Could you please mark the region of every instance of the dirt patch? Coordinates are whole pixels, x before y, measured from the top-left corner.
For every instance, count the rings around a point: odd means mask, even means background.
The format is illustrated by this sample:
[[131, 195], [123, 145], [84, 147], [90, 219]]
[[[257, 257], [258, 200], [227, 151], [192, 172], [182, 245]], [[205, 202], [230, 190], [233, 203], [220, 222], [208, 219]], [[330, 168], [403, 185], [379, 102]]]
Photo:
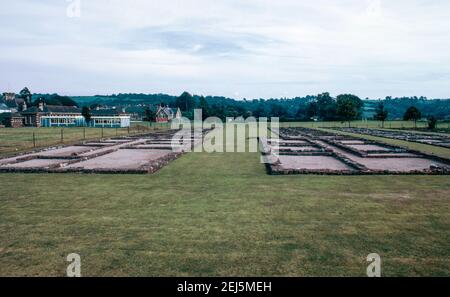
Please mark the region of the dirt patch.
[[361, 145], [365, 144], [365, 141], [359, 140], [340, 140], [339, 142], [346, 145]]
[[155, 150], [152, 151], [148, 150], [141, 150], [135, 149], [131, 150], [127, 149], [121, 149], [114, 152], [99, 157], [69, 165], [67, 168], [73, 168], [94, 169], [100, 168], [103, 169], [138, 169], [146, 165], [150, 162], [171, 153], [171, 151]]
[[13, 164], [1, 166], [1, 167], [20, 168], [33, 168], [38, 167], [47, 168], [63, 163], [67, 162], [67, 160], [65, 159], [33, 159], [31, 160], [30, 160]]
[[346, 145], [357, 150], [366, 152], [371, 151], [390, 151], [390, 149], [382, 146], [370, 144], [348, 144]]
[[312, 146], [302, 146], [298, 147], [292, 146], [280, 146], [279, 145], [278, 150], [283, 150], [300, 151], [320, 151], [320, 148], [319, 148]]
[[299, 170], [303, 169], [312, 170], [325, 170], [323, 169], [332, 170], [353, 170], [350, 167], [333, 157], [327, 156], [290, 156], [280, 155], [279, 158], [281, 167], [288, 169], [295, 169]]
[[[433, 166], [446, 167], [446, 165], [435, 161], [423, 158], [380, 158], [376, 159], [370, 158], [362, 158], [357, 160], [357, 162], [362, 164], [368, 168], [372, 170], [382, 170], [391, 171], [398, 172], [396, 171], [405, 172], [418, 171], [429, 170], [433, 164]], [[348, 157], [351, 159], [353, 158], [350, 156]]]
[[94, 147], [72, 146], [68, 146], [70, 147], [66, 147], [58, 149], [45, 151], [41, 152], [36, 155], [43, 156], [47, 156], [64, 157], [77, 155], [89, 152], [99, 148], [101, 147]]

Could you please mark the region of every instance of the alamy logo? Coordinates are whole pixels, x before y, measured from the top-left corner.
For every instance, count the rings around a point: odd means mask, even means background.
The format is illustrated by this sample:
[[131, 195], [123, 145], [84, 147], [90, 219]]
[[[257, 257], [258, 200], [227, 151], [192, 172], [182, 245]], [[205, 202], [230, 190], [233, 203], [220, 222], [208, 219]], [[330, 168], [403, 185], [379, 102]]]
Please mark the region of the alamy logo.
[[[247, 119], [239, 118], [226, 118], [225, 122], [216, 117], [210, 117], [202, 121], [202, 109], [194, 109], [194, 121], [183, 117], [173, 120], [171, 124], [171, 129], [180, 131], [176, 132], [171, 140], [172, 151], [197, 152], [205, 152], [209, 153], [218, 152], [258, 152], [258, 139], [267, 139], [269, 131], [279, 131], [279, 118], [270, 118], [270, 122], [265, 118], [248, 117]], [[193, 147], [188, 146], [192, 140], [203, 140], [200, 144]], [[271, 140], [277, 143], [278, 137], [278, 133], [271, 133]], [[203, 131], [208, 131], [204, 136]]]
[[376, 253], [372, 253], [367, 256], [367, 262], [372, 262], [368, 265], [367, 270], [367, 276], [370, 277], [381, 277], [381, 257]]
[[81, 277], [81, 258], [79, 254], [75, 253], [72, 253], [67, 256], [67, 261], [70, 262], [72, 262], [68, 265], [67, 270], [67, 276], [70, 277]]

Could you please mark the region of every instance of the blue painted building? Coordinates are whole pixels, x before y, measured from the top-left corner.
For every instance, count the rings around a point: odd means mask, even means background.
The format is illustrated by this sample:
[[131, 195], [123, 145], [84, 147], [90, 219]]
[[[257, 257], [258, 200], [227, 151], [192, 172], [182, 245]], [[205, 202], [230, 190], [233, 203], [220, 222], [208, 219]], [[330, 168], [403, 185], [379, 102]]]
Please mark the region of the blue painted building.
[[91, 111], [91, 119], [88, 123], [82, 115], [80, 108], [73, 106], [58, 106], [46, 105], [43, 103], [39, 103], [39, 105], [28, 109], [22, 112], [21, 113], [24, 118], [24, 123], [26, 126], [47, 127], [87, 127], [110, 128], [124, 128], [129, 127], [131, 123], [131, 119], [129, 115], [120, 110], [114, 109], [97, 109]]
[[130, 126], [130, 116], [124, 115], [98, 116], [92, 116], [92, 117], [88, 124], [85, 119], [82, 115], [51, 115], [47, 116], [40, 116], [40, 127], [88, 127], [113, 128], [124, 128]]

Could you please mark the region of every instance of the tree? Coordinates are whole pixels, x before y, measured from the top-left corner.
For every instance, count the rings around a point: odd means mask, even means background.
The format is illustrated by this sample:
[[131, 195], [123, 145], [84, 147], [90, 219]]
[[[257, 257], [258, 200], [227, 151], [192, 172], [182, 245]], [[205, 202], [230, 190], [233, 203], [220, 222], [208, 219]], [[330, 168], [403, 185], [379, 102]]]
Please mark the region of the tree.
[[295, 118], [299, 120], [301, 120], [305, 119], [305, 111], [304, 107], [299, 107], [295, 115]]
[[225, 120], [226, 115], [225, 114], [225, 106], [221, 104], [213, 104], [211, 110], [211, 116], [214, 116], [220, 118], [221, 120]]
[[264, 107], [264, 103], [258, 103], [257, 108], [254, 110], [253, 115], [257, 118], [265, 117], [266, 116], [266, 112]]
[[363, 101], [358, 97], [354, 95], [350, 94], [345, 94], [337, 96], [336, 106], [337, 104], [337, 114], [340, 120], [344, 121], [348, 121], [350, 128], [350, 122], [360, 117], [363, 105], [364, 105]]
[[319, 94], [316, 99], [317, 105], [316, 104], [317, 110], [317, 115], [320, 119], [327, 120], [332, 120], [335, 118], [336, 112], [336, 101], [332, 98], [328, 92], [324, 92], [326, 93]]
[[210, 116], [210, 110], [209, 105], [206, 99], [205, 99], [202, 95], [199, 100], [199, 103], [198, 108], [202, 110], [202, 120], [204, 120]]
[[278, 104], [273, 104], [271, 107], [270, 113], [270, 117], [277, 117], [281, 119], [285, 119], [287, 116], [287, 111], [282, 105]]
[[417, 128], [417, 119], [418, 121], [421, 117], [421, 112], [414, 106], [410, 106], [406, 111], [403, 118], [404, 118], [405, 121], [410, 121], [410, 120], [414, 121], [414, 124], [416, 130]]
[[64, 106], [77, 106], [78, 108], [78, 105], [74, 100], [69, 97], [65, 96], [59, 96], [58, 94], [58, 99], [61, 105]]
[[26, 87], [24, 87], [20, 92], [19, 94], [20, 98], [24, 99], [27, 104], [30, 105], [31, 105], [32, 102], [31, 101], [32, 95], [28, 88]]
[[180, 108], [183, 111], [188, 111], [194, 108], [195, 104], [195, 101], [193, 97], [190, 93], [186, 92], [183, 92], [176, 100], [176, 107]]
[[437, 124], [437, 120], [434, 116], [430, 116], [429, 118], [428, 116], [428, 129], [433, 130], [435, 129]]
[[306, 114], [309, 119], [311, 119], [317, 116], [318, 116], [318, 105], [316, 101], [312, 101], [307, 105]]
[[52, 95], [47, 95], [41, 96], [36, 100], [34, 104], [36, 105], [36, 102], [40, 102], [41, 101], [48, 105], [67, 106], [74, 106], [78, 107], [78, 105], [72, 98], [65, 96], [61, 96], [57, 94], [50, 94]]
[[384, 123], [388, 116], [388, 111], [384, 106], [383, 102], [380, 102], [377, 106], [375, 110], [375, 114], [374, 119], [382, 122], [382, 128], [384, 128]]
[[156, 120], [156, 114], [150, 107], [146, 107], [144, 112], [145, 114], [144, 121], [146, 121], [151, 122]]
[[89, 124], [91, 120], [92, 117], [90, 108], [86, 106], [85, 105], [82, 109], [82, 115], [84, 118], [87, 124]]

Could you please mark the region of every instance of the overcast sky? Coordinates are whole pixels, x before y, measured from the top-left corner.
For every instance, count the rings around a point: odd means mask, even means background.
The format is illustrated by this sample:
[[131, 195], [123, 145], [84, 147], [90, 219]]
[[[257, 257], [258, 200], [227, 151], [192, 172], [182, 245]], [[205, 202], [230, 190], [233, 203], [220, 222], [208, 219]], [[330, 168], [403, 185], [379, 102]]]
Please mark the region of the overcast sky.
[[[361, 97], [375, 98], [389, 96], [427, 96], [431, 98], [450, 98], [450, 0], [207, 0], [71, 0], [3, 0], [0, 7], [0, 91], [18, 91], [26, 85], [33, 92], [79, 95], [109, 94], [123, 92], [180, 94], [184, 90], [201, 95], [222, 95], [240, 99], [302, 96], [327, 91], [335, 95], [342, 93], [354, 93]], [[77, 1], [81, 4], [78, 18]]]

